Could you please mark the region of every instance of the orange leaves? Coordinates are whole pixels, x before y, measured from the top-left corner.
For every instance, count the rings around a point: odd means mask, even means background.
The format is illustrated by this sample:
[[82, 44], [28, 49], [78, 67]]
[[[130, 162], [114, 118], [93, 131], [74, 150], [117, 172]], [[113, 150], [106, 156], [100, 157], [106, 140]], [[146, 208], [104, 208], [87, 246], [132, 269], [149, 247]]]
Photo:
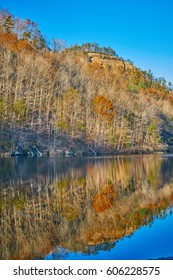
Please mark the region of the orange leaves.
[[10, 49], [12, 51], [19, 52], [24, 51], [31, 52], [29, 53], [34, 52], [34, 51], [29, 41], [25, 40], [18, 40], [16, 35], [15, 34], [7, 33], [3, 33], [1, 34], [0, 35], [0, 44], [5, 47]]
[[171, 96], [173, 95], [169, 96], [169, 98], [168, 98], [170, 103], [171, 103], [172, 106], [173, 104], [173, 96]]
[[111, 101], [103, 96], [99, 95], [98, 95], [93, 99], [94, 110], [98, 115], [101, 119], [106, 120], [110, 122], [112, 122], [115, 115], [115, 113], [113, 109], [113, 105]]
[[169, 204], [173, 205], [173, 193], [171, 193], [168, 199], [169, 203]]
[[27, 40], [19, 40], [17, 44], [17, 49], [19, 52], [24, 50], [25, 51], [33, 52], [33, 49], [30, 44]]
[[9, 48], [13, 51], [16, 51], [17, 49], [17, 42], [18, 40], [16, 35], [15, 34], [7, 33], [3, 33], [1, 34], [0, 35], [0, 44], [5, 47]]
[[147, 92], [152, 95], [154, 95], [158, 93], [159, 92], [155, 89], [150, 87], [151, 88], [147, 88]]
[[98, 213], [103, 212], [108, 209], [113, 205], [113, 201], [116, 195], [113, 189], [113, 188], [112, 184], [110, 184], [104, 188], [102, 192], [100, 192], [96, 195], [94, 196], [93, 201], [93, 207], [95, 211], [96, 212]]

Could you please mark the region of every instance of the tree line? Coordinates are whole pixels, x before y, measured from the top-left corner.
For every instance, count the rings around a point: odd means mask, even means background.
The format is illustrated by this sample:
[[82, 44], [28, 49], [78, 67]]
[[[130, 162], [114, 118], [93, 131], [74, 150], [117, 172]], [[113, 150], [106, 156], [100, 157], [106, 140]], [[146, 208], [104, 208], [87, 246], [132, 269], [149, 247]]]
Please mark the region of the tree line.
[[[29, 19], [24, 20], [24, 19], [17, 17], [13, 16], [7, 9], [1, 9], [0, 12], [0, 33], [5, 33], [9, 34], [12, 33], [16, 35], [19, 40], [25, 40], [29, 41], [36, 50], [41, 50], [45, 48], [46, 48], [55, 52], [58, 51], [62, 51], [66, 46], [66, 45], [63, 41], [58, 38], [54, 38], [51, 42], [42, 34], [38, 27], [37, 23], [32, 21]], [[89, 43], [83, 43], [80, 47], [78, 44], [74, 44], [74, 46], [72, 46], [72, 49], [81, 50], [87, 52], [91, 52], [102, 53], [114, 56], [116, 55], [116, 53], [112, 48], [108, 47], [100, 47], [98, 43], [91, 43], [87, 42]]]

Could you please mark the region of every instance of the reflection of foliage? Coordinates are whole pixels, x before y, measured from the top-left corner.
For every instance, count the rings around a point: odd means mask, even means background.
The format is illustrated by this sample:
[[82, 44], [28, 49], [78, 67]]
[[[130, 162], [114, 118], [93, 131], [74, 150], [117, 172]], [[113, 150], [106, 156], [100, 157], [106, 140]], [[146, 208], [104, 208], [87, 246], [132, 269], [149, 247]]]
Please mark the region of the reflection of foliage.
[[149, 204], [144, 208], [140, 208], [132, 213], [131, 215], [130, 213], [130, 221], [133, 226], [136, 225], [137, 227], [141, 226], [145, 224], [147, 224], [153, 221], [154, 216], [161, 215], [165, 216], [165, 212], [169, 206], [168, 202], [164, 199], [162, 199], [159, 201], [159, 205], [158, 203]]
[[133, 226], [140, 226], [147, 223], [148, 222], [150, 222], [152, 218], [152, 212], [145, 208], [139, 208], [141, 209], [137, 210], [131, 214], [130, 215], [130, 221]]
[[0, 196], [0, 213], [1, 213], [3, 205], [3, 200]]
[[147, 177], [148, 184], [152, 187], [157, 188], [158, 186], [158, 178], [157, 173], [158, 175], [158, 170], [160, 170], [161, 166], [161, 162], [159, 161], [158, 160], [157, 164], [148, 170]]
[[14, 207], [17, 210], [22, 210], [24, 208], [25, 200], [24, 194], [19, 192], [17, 196], [13, 197], [11, 196], [7, 199], [6, 195], [4, 195], [4, 196], [0, 198], [0, 211], [1, 211], [5, 208], [9, 208], [9, 209]]
[[93, 207], [96, 213], [97, 212], [102, 212], [108, 209], [112, 206], [115, 195], [114, 188], [113, 190], [113, 185], [110, 184], [107, 186], [93, 198]]
[[70, 204], [66, 205], [63, 209], [62, 215], [67, 219], [68, 222], [73, 221], [77, 219], [79, 215], [79, 210], [77, 209], [75, 205], [68, 205]]
[[77, 181], [79, 184], [83, 184], [86, 183], [86, 178], [82, 177], [78, 177], [77, 180]]
[[70, 186], [71, 179], [69, 178], [56, 182], [56, 186], [61, 190], [66, 188]]
[[17, 210], [22, 210], [24, 208], [25, 198], [23, 195], [19, 195], [21, 196], [17, 197], [11, 201], [10, 200], [8, 204], [11, 208], [13, 205], [16, 209]]
[[127, 189], [131, 192], [135, 192], [136, 187], [135, 184], [133, 177], [130, 181], [129, 179], [129, 185], [128, 183]]
[[[36, 255], [42, 257], [59, 244], [69, 251], [80, 251], [89, 254], [97, 253], [98, 248], [107, 250], [116, 244], [114, 243], [125, 236], [129, 236], [138, 228], [153, 221], [156, 217], [165, 216], [169, 207], [173, 204], [172, 183], [163, 184], [163, 179], [160, 174], [161, 166], [159, 159], [152, 156], [152, 159], [148, 158], [135, 158], [134, 164], [128, 159], [98, 161], [93, 164], [90, 163], [89, 168], [85, 172], [79, 168], [74, 168], [72, 173], [62, 173], [61, 176], [57, 176], [51, 184], [47, 181], [45, 186], [45, 173], [42, 180], [28, 183], [22, 186], [20, 179], [18, 184], [8, 187], [0, 189], [0, 235], [1, 259], [22, 258], [32, 259]], [[148, 176], [153, 172], [156, 177], [155, 187], [149, 184]], [[38, 191], [38, 181], [42, 187]], [[6, 163], [7, 170], [10, 169]]]

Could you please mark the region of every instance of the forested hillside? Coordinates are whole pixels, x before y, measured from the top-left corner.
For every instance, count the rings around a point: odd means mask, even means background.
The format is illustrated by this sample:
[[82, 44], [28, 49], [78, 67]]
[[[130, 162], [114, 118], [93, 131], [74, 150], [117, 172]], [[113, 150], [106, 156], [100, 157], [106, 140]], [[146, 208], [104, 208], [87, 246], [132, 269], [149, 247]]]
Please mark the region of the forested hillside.
[[146, 71], [136, 68], [131, 61], [126, 61], [118, 56], [110, 47], [101, 47], [95, 43], [88, 43], [66, 47], [59, 39], [54, 39], [52, 43], [48, 43], [35, 23], [30, 20], [25, 20], [14, 17], [6, 10], [0, 10], [0, 120], [1, 124], [0, 131], [0, 151], [5, 152], [12, 151], [15, 145], [19, 144], [26, 149], [33, 145], [37, 145], [41, 150], [56, 151], [71, 149], [77, 153], [96, 151], [98, 153], [108, 153], [138, 149], [141, 151], [166, 150], [172, 146], [173, 136], [173, 93], [171, 83], [167, 83], [164, 78], [155, 78], [151, 71]]

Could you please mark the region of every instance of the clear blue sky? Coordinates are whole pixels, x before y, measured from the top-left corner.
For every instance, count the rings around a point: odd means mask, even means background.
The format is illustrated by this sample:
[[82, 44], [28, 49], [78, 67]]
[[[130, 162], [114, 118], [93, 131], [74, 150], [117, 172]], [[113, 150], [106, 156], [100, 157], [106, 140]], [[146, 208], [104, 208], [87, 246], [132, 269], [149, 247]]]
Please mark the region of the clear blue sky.
[[129, 59], [133, 61], [136, 66], [144, 70], [152, 69], [151, 70], [155, 77], [165, 77], [167, 81], [173, 82], [173, 0], [109, 0], [105, 1], [101, 0], [47, 0], [0, 0], [0, 8], [8, 8], [11, 13], [19, 17], [25, 18], [29, 18], [33, 21], [37, 22], [42, 32], [50, 39], [54, 37], [62, 39], [69, 45], [76, 43], [89, 42], [96, 42], [103, 46], [110, 46], [121, 56], [125, 59]]

